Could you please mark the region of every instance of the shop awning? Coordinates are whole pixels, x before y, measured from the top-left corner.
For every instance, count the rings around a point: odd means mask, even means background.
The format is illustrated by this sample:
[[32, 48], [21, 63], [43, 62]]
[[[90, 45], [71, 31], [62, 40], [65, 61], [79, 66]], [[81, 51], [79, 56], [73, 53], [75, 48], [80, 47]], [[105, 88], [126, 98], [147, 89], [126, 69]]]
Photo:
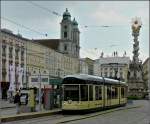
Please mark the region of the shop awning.
[[57, 85], [61, 85], [62, 81], [62, 79], [49, 79], [49, 84]]

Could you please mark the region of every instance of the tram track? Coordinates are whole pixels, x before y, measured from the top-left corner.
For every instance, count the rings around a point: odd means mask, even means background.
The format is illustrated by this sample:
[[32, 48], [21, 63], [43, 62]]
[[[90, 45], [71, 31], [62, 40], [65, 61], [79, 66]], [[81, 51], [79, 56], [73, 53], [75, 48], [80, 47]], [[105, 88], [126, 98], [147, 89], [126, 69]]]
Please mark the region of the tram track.
[[117, 109], [119, 108], [107, 110], [105, 111], [97, 112], [96, 114], [92, 114], [91, 116], [91, 114], [87, 115], [84, 116], [83, 114], [84, 117], [80, 117], [80, 118], [73, 119], [62, 121], [61, 121], [55, 124], [61, 124], [66, 123], [73, 122], [86, 119], [95, 117], [101, 115], [103, 115], [117, 111], [121, 111], [133, 109], [140, 108], [143, 106], [141, 105], [137, 106], [124, 108], [121, 108]]
[[50, 121], [52, 124], [52, 122], [57, 120], [60, 119], [58, 120], [65, 118], [66, 117], [70, 117], [74, 115], [64, 115], [60, 113], [61, 114], [49, 115], [42, 117], [28, 119], [15, 121], [7, 122], [2, 122], [5, 124], [17, 124], [15, 123], [24, 124], [42, 124], [40, 123], [44, 124], [44, 122]]

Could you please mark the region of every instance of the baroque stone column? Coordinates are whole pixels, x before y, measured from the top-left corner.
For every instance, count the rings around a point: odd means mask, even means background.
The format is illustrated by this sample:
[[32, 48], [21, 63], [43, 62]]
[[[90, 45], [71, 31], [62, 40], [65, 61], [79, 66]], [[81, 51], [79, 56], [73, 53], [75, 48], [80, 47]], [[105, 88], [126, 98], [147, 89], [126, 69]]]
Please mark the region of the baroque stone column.
[[140, 29], [142, 25], [140, 18], [137, 18], [137, 17], [132, 20], [132, 27], [131, 25], [132, 31], [132, 36], [134, 37], [133, 42], [134, 40], [133, 49], [133, 60], [130, 62], [128, 76], [128, 88], [129, 90], [128, 95], [131, 96], [135, 96], [140, 98], [144, 97], [144, 89], [143, 74], [142, 63], [143, 62], [139, 61], [139, 43], [138, 38], [140, 30]]

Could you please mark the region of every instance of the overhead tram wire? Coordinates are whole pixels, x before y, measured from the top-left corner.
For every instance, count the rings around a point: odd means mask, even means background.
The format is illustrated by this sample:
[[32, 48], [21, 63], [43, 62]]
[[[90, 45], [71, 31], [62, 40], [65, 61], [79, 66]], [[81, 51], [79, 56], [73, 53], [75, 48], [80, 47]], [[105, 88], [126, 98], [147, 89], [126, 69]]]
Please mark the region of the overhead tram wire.
[[53, 14], [57, 16], [61, 17], [63, 16], [55, 11], [53, 11], [47, 8], [40, 5], [36, 3], [31, 1], [26, 1], [29, 3], [35, 6], [40, 8]]
[[44, 36], [47, 37], [47, 34], [45, 34], [30, 28], [16, 22], [9, 19], [5, 17], [0, 17], [3, 19], [16, 25], [26, 29], [32, 32], [35, 32], [36, 33]]
[[80, 28], [83, 29], [92, 29], [105, 28], [105, 29], [107, 28], [111, 29], [110, 28], [112, 29], [113, 28], [118, 28], [122, 27], [120, 28], [127, 27], [126, 25], [81, 25]]
[[[118, 27], [122, 27], [126, 25], [81, 25], [80, 27], [85, 29], [89, 28], [87, 29], [92, 28], [107, 28]], [[29, 3], [44, 10], [51, 13], [52, 14], [53, 14], [59, 17], [62, 17], [62, 15], [55, 11], [49, 9], [45, 7], [43, 7], [43, 6], [31, 1], [26, 1]]]

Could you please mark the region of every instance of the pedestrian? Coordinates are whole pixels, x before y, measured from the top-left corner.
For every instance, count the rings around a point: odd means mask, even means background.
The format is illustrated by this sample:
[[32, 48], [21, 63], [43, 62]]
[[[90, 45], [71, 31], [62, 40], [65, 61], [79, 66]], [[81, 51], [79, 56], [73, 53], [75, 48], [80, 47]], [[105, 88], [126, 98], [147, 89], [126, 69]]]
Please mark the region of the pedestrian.
[[17, 91], [14, 99], [14, 103], [16, 104], [16, 113], [19, 114], [20, 112], [20, 96], [19, 91]]

